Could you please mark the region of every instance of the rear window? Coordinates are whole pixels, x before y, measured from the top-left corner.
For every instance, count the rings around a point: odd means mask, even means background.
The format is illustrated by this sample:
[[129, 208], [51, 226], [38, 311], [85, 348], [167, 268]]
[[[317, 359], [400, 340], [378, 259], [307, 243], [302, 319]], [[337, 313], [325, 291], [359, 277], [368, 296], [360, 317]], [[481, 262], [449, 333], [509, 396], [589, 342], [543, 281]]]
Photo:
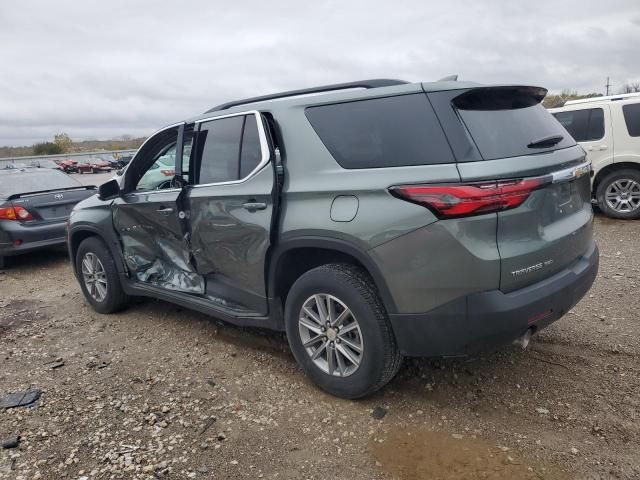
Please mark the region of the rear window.
[[41, 191], [70, 188], [80, 187], [81, 184], [65, 173], [55, 170], [49, 170], [33, 168], [7, 173], [0, 173], [0, 197], [6, 198], [12, 195]]
[[623, 106], [623, 113], [628, 132], [630, 136], [635, 137], [640, 137], [640, 102], [635, 104], [628, 104]]
[[529, 94], [527, 87], [497, 88], [477, 89], [466, 92], [453, 100], [453, 105], [460, 116], [482, 156], [486, 160], [534, 154], [574, 146], [575, 142], [539, 102], [539, 93]]
[[578, 142], [599, 140], [604, 137], [604, 113], [602, 108], [591, 108], [571, 111], [567, 111], [552, 113], [559, 122], [571, 135]]
[[453, 155], [434, 112], [424, 94], [407, 95], [365, 100], [306, 108], [306, 115], [313, 128], [337, 162], [344, 168], [357, 169], [449, 163], [454, 162]]

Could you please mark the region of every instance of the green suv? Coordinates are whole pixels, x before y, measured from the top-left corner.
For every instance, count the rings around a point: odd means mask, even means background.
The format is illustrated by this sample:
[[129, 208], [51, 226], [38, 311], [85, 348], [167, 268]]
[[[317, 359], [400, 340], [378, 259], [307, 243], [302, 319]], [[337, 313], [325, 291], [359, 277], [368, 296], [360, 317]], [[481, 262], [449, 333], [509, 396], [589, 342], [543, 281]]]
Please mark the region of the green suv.
[[[121, 177], [101, 186], [98, 195], [83, 201], [73, 210], [68, 229], [68, 242], [75, 273], [88, 302], [101, 314], [122, 309], [130, 296], [149, 296], [192, 308], [233, 324], [285, 331], [295, 358], [308, 375], [323, 389], [340, 397], [357, 398], [373, 393], [394, 377], [404, 356], [458, 356], [520, 340], [525, 345], [531, 335], [562, 316], [583, 297], [595, 280], [599, 254], [592, 235], [589, 166], [583, 150], [540, 104], [547, 90], [525, 86], [490, 86], [452, 81], [414, 84], [396, 80], [370, 80], [288, 92], [227, 103], [196, 117], [162, 128], [143, 144]], [[175, 161], [170, 181], [148, 182], [157, 161], [170, 155]]]

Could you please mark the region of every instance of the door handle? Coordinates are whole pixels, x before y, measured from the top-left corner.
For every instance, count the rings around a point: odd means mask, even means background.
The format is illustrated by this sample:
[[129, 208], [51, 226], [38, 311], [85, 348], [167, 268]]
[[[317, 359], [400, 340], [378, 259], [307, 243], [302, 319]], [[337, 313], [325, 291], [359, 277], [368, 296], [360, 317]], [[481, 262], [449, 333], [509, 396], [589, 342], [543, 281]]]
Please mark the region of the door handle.
[[169, 207], [162, 207], [156, 210], [156, 211], [164, 215], [168, 215], [174, 211], [173, 208]]
[[263, 202], [247, 202], [242, 204], [243, 208], [250, 211], [263, 210], [267, 208], [267, 204]]
[[605, 150], [607, 149], [607, 145], [603, 145], [596, 145], [590, 146], [588, 147], [588, 151], [596, 151], [601, 150], [599, 151]]

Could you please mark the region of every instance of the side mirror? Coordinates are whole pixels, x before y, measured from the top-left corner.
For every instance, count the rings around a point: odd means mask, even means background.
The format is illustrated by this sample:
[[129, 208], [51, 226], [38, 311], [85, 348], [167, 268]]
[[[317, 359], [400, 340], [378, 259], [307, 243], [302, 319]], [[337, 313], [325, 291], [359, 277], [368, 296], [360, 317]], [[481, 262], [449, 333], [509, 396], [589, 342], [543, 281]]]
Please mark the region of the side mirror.
[[101, 200], [109, 200], [118, 197], [120, 193], [120, 187], [118, 183], [115, 179], [114, 179], [102, 184], [98, 188], [98, 198]]

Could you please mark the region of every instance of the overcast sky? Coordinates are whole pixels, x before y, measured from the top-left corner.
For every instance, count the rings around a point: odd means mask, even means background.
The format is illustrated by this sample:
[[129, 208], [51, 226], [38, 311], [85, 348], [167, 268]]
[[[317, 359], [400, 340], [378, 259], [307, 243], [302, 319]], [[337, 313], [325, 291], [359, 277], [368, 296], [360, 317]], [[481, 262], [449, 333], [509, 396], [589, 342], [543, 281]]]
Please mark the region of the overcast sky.
[[0, 1], [0, 145], [26, 145], [52, 138], [55, 133], [66, 132], [74, 139], [109, 138], [124, 134], [147, 135], [165, 124], [192, 116], [226, 100], [324, 84], [379, 77], [428, 82], [457, 72], [461, 79], [483, 82], [536, 84], [557, 92], [567, 87], [582, 92], [603, 91], [606, 77], [610, 75], [614, 91], [628, 81], [640, 81], [640, 0], [482, 1], [315, 1], [154, 1], [40, 1]]

